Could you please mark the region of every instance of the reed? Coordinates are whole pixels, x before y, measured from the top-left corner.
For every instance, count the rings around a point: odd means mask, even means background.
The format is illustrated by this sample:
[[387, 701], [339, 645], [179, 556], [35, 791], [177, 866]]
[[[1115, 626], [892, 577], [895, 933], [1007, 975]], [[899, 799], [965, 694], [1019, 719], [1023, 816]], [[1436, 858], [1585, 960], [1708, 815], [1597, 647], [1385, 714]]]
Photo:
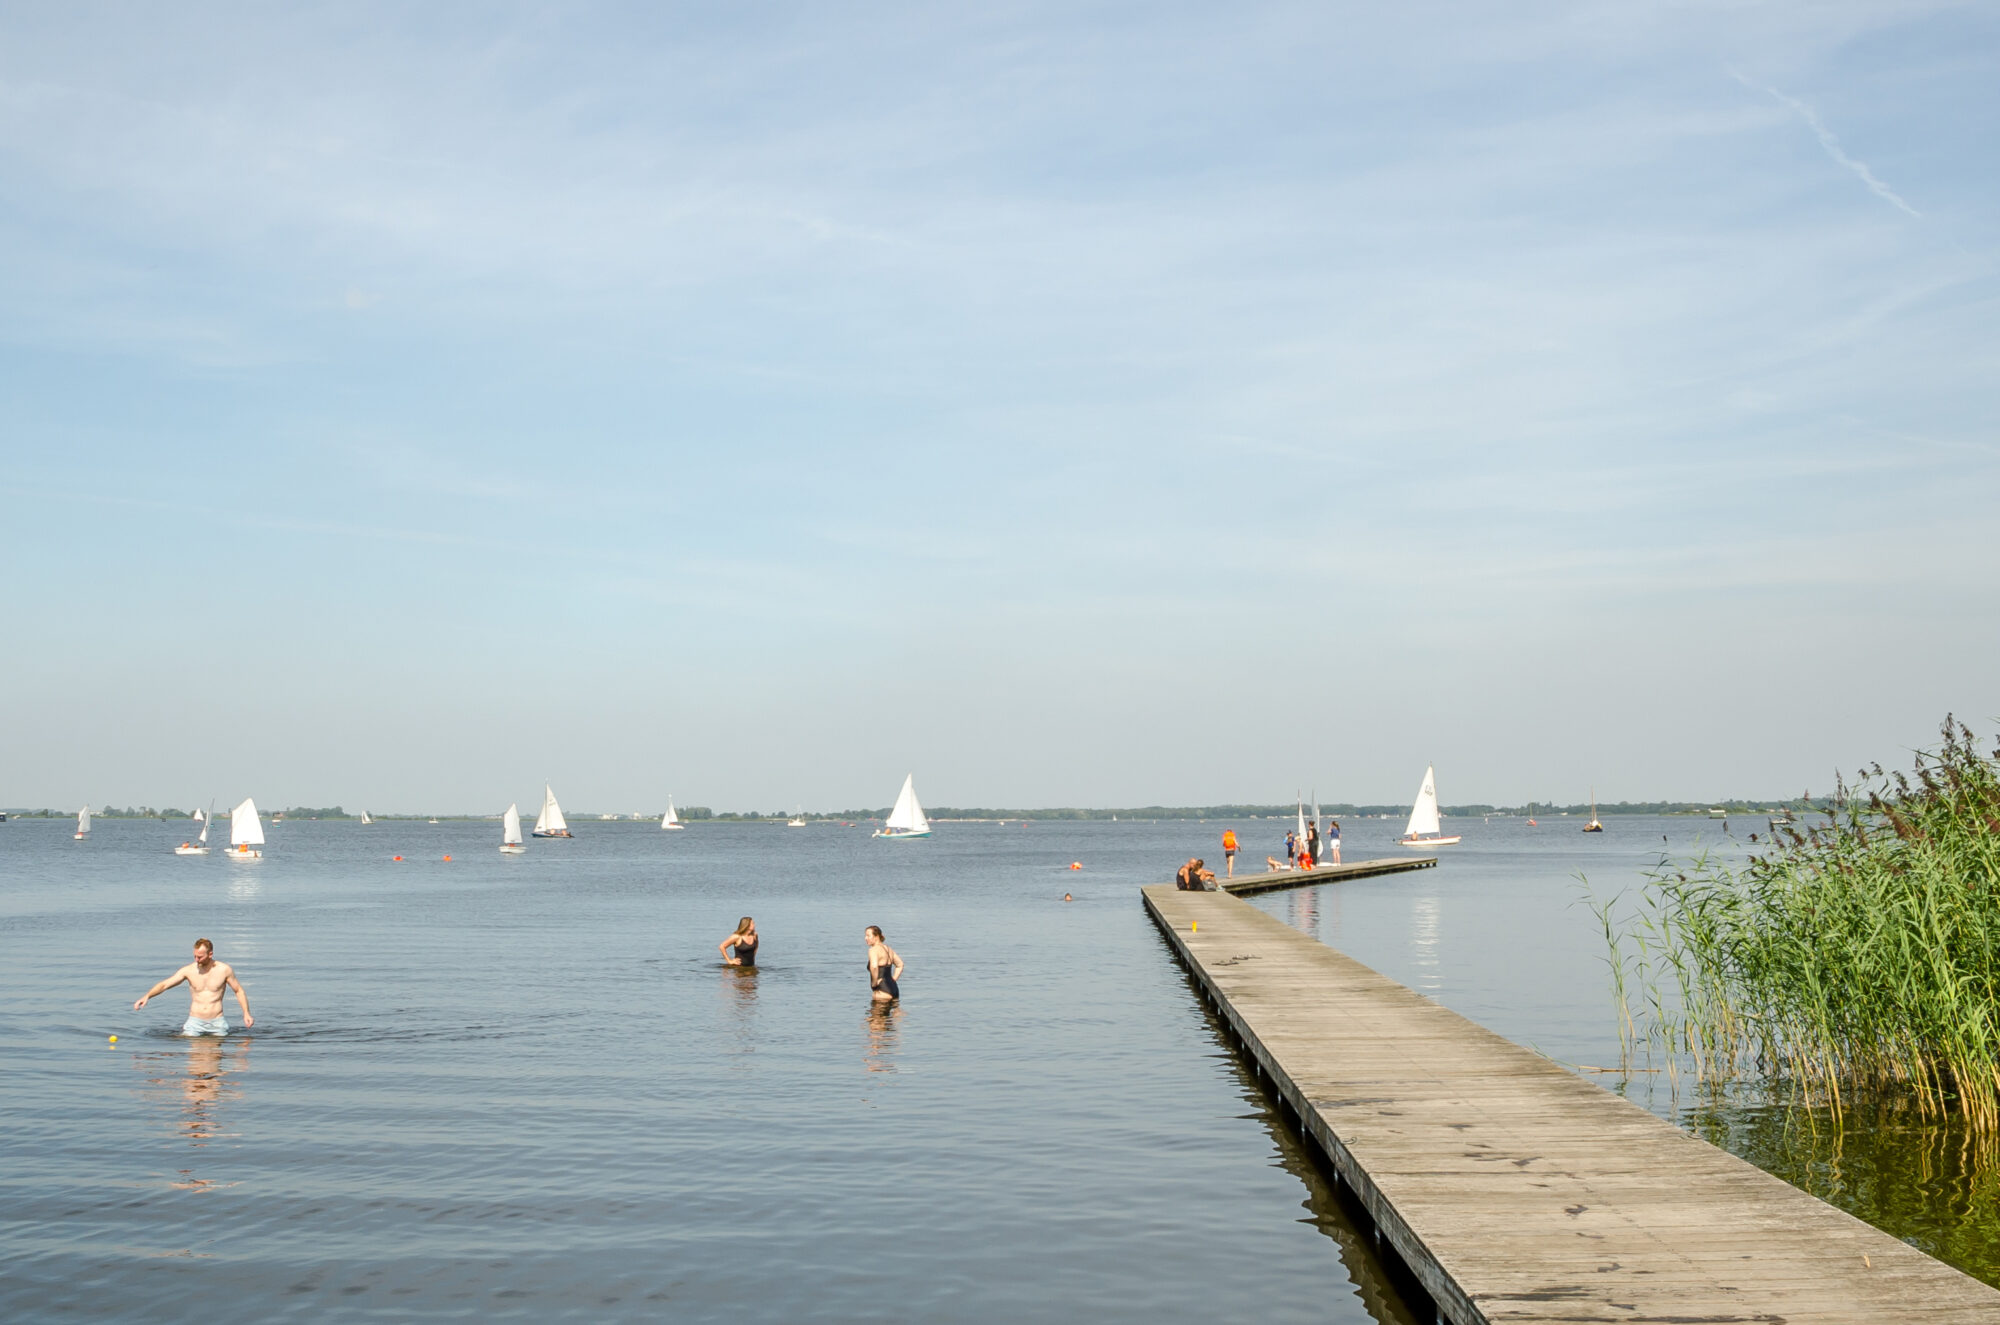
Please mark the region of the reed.
[[[1824, 821], [1805, 829], [1778, 828], [1765, 852], [1736, 867], [1707, 856], [1663, 864], [1650, 875], [1636, 908], [1614, 926], [1603, 908], [1621, 1017], [1637, 1022], [1629, 1035], [1690, 1064], [1700, 1078], [1721, 1081], [1748, 1070], [1795, 1083], [1809, 1101], [1839, 1112], [1854, 1089], [1908, 1092], [1926, 1116], [1958, 1111], [1977, 1134], [2000, 1133], [2000, 750], [1981, 756], [1970, 730], [1947, 717], [1938, 749], [1918, 754], [1912, 774], [1867, 768], [1853, 785], [1843, 782]], [[1640, 993], [1637, 1013], [1628, 1006], [1627, 978]]]

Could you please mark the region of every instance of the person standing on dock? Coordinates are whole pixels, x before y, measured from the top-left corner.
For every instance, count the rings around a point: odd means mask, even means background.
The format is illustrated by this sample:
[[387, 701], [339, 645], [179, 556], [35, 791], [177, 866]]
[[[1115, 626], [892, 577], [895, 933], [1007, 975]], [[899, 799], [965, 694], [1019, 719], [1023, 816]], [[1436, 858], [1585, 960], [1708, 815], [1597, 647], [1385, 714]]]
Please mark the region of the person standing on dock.
[[1225, 829], [1222, 838], [1222, 843], [1225, 854], [1226, 874], [1227, 878], [1233, 878], [1233, 862], [1238, 849], [1238, 842], [1233, 829]]
[[1337, 865], [1341, 863], [1340, 855], [1341, 835], [1340, 826], [1337, 820], [1329, 818], [1328, 831], [1326, 837], [1326, 847], [1327, 863]]
[[1298, 841], [1295, 831], [1288, 830], [1286, 836], [1286, 859], [1288, 867], [1295, 865], [1297, 860]]
[[1305, 851], [1307, 859], [1306, 864], [1307, 869], [1318, 862], [1320, 857], [1320, 839], [1317, 819], [1307, 822], [1306, 832]]

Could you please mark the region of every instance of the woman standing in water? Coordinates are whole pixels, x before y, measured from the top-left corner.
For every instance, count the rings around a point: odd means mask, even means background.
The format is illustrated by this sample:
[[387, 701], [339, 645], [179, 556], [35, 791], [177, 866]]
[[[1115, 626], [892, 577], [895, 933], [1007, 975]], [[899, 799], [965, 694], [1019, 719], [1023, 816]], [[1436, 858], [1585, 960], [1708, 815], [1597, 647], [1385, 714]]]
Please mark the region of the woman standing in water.
[[754, 966], [759, 941], [753, 918], [745, 915], [739, 921], [735, 931], [718, 945], [727, 966]]
[[863, 932], [867, 945], [867, 966], [872, 999], [880, 1003], [899, 999], [899, 980], [904, 970], [904, 965], [899, 955], [888, 946], [879, 927], [871, 925]]

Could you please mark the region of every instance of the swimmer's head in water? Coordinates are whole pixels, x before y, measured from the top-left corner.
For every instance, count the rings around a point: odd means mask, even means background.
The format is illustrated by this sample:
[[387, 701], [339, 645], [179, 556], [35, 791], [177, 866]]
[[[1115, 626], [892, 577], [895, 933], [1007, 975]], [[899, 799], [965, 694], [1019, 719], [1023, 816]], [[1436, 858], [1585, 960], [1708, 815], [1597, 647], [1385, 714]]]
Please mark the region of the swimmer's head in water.
[[877, 942], [885, 942], [883, 932], [879, 927], [874, 925], [866, 927], [865, 934]]

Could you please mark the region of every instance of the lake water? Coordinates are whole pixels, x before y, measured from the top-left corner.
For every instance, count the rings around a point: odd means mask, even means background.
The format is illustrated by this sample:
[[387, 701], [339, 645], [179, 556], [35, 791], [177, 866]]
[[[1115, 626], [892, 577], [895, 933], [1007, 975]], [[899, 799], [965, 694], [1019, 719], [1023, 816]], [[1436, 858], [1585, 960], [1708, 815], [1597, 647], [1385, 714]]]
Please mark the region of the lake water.
[[[15, 960], [0, 1023], [6, 1044], [2, 1314], [9, 1319], [432, 1317], [625, 1319], [695, 1311], [771, 1319], [1407, 1320], [1409, 1316], [1309, 1160], [1225, 1047], [1134, 895], [1191, 853], [1217, 860], [1220, 823], [944, 824], [928, 842], [878, 843], [865, 828], [579, 823], [579, 837], [500, 857], [497, 823], [279, 823], [260, 861], [172, 857], [185, 825], [103, 819], [83, 844], [62, 820], [0, 824], [0, 916]], [[1667, 834], [1678, 851], [1719, 824], [1631, 819], [1586, 838], [1576, 822], [1458, 821], [1468, 838], [1435, 870], [1269, 896], [1258, 904], [1493, 1028], [1570, 1063], [1612, 1067], [1617, 1053], [1596, 919], [1575, 902], [1579, 869], [1603, 890], [1631, 884]], [[195, 936], [209, 935], [247, 983], [258, 1026], [224, 1041], [178, 1039], [184, 990], [132, 1012], [132, 999], [183, 963]], [[1756, 1102], [1680, 1101], [1655, 1093], [1654, 1106], [1777, 1166], [1829, 1170], [1825, 1154], [1771, 1141]], [[860, 930], [879, 923], [909, 964], [899, 1007], [870, 1006]], [[755, 973], [721, 967], [715, 945], [748, 912], [765, 936]], [[1346, 858], [1392, 854], [1397, 822], [1348, 822]], [[1866, 1161], [1844, 1152], [1829, 1167], [1855, 1188], [1856, 1165], [1886, 1184], [1897, 1150]], [[1921, 1194], [1900, 1203], [1936, 1230], [1968, 1227]], [[1259, 861], [1286, 824], [1235, 824]]]

